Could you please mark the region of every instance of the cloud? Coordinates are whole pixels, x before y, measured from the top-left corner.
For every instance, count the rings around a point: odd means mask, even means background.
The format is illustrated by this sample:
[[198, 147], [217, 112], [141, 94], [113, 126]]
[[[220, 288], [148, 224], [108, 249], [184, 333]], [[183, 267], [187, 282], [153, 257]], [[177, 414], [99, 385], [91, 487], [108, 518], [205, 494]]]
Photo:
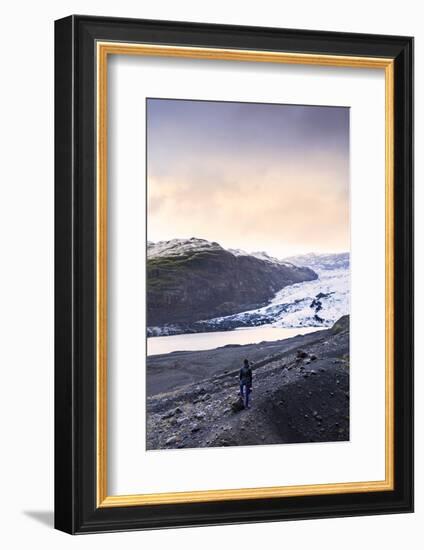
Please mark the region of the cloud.
[[[148, 142], [148, 239], [155, 240], [196, 236], [217, 241], [225, 246], [256, 250], [264, 250], [280, 256], [296, 252], [345, 250], [349, 249], [349, 172], [348, 149], [334, 146], [337, 135], [342, 134], [345, 145], [348, 141], [348, 127], [345, 114], [341, 117], [343, 124], [334, 123], [334, 113], [326, 125], [321, 121], [319, 133], [316, 128], [317, 115], [309, 117], [313, 136], [305, 137], [308, 125], [304, 121], [306, 107], [302, 107], [303, 116], [294, 116], [292, 112], [276, 122], [281, 125], [285, 122], [284, 138], [267, 147], [260, 141], [256, 148], [252, 145], [253, 137], [245, 138], [239, 128], [252, 130], [252, 120], [242, 120], [237, 131], [230, 125], [231, 139], [224, 140], [226, 147], [220, 145], [216, 135], [221, 136], [229, 126], [228, 115], [223, 122], [218, 115], [211, 130], [203, 140], [199, 135], [195, 117], [188, 118], [176, 151], [167, 149], [175, 137], [175, 118], [168, 124], [163, 112], [154, 130], [155, 138]], [[266, 111], [266, 117], [255, 112], [255, 129], [265, 132], [271, 124], [270, 111]], [[298, 136], [296, 146], [285, 143], [291, 127], [296, 136], [302, 135], [300, 142]], [[163, 142], [157, 142], [158, 133], [166, 137]], [[300, 117], [303, 121], [300, 129], [295, 127]], [[232, 124], [236, 115], [230, 110]], [[319, 119], [325, 120], [325, 113], [320, 113]], [[324, 136], [322, 132], [336, 135]]]

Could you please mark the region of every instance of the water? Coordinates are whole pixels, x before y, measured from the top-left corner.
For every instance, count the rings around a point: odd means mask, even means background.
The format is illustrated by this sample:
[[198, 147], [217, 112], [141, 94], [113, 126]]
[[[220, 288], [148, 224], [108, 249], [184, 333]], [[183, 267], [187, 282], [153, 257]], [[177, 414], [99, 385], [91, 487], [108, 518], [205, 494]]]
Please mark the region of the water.
[[307, 334], [321, 329], [314, 327], [290, 328], [273, 327], [272, 326], [259, 326], [261, 327], [242, 328], [231, 331], [220, 331], [214, 332], [152, 337], [147, 339], [147, 356], [168, 353], [175, 351], [194, 351], [212, 349], [230, 344], [236, 344], [243, 345], [268, 341], [280, 340], [293, 337], [300, 334]]

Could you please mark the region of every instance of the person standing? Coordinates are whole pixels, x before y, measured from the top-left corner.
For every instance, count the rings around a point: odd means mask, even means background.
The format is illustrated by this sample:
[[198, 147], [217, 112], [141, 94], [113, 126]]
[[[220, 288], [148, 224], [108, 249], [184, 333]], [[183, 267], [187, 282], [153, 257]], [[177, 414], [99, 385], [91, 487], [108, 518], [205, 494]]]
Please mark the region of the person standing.
[[240, 394], [243, 401], [244, 406], [247, 410], [249, 407], [249, 397], [252, 387], [252, 370], [250, 366], [249, 362], [246, 358], [243, 365], [240, 370]]

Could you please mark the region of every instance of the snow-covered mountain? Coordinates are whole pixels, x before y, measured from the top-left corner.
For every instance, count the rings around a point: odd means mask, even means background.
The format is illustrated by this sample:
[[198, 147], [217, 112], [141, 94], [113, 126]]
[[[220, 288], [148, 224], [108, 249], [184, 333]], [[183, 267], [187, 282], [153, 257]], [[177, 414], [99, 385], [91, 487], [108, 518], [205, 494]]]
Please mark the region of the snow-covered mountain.
[[350, 307], [350, 286], [349, 253], [329, 254], [311, 254], [287, 258], [282, 261], [313, 269], [318, 275], [318, 279], [289, 285], [277, 292], [269, 304], [263, 307], [224, 317], [204, 321], [211, 330], [227, 330], [235, 328], [263, 325], [267, 324], [279, 327], [329, 327], [340, 317], [349, 313]]
[[[249, 252], [239, 249], [226, 249], [216, 242], [194, 237], [189, 238], [177, 238], [165, 241], [154, 242], [150, 241], [147, 242], [147, 255], [148, 259], [172, 256], [185, 256], [189, 253], [193, 253], [217, 251], [226, 251], [237, 257], [253, 257], [267, 262], [271, 264], [287, 266], [292, 268], [297, 266], [304, 267], [309, 267], [305, 263], [290, 261], [287, 259], [282, 260], [271, 256], [264, 251]], [[300, 256], [297, 258], [303, 258]]]
[[179, 256], [183, 257], [190, 253], [210, 252], [211, 251], [224, 251], [223, 247], [217, 243], [208, 241], [208, 240], [193, 237], [188, 239], [179, 239], [177, 238], [165, 241], [160, 241], [155, 243], [151, 241], [148, 241], [147, 246], [147, 255], [148, 259], [155, 258], [162, 258], [171, 256], [174, 257]]
[[195, 237], [187, 239], [175, 239], [147, 244], [147, 315], [149, 328], [155, 327], [163, 332], [166, 326], [184, 325], [186, 331], [209, 330], [207, 326], [198, 327], [193, 325], [203, 320], [232, 315], [268, 304], [278, 291], [289, 285], [316, 279], [318, 274], [307, 267], [294, 265], [288, 262], [275, 259], [268, 256], [250, 254], [240, 251], [234, 252], [224, 249], [220, 244]]
[[315, 268], [321, 271], [326, 270], [349, 269], [350, 263], [350, 254], [347, 252], [327, 254], [317, 254], [312, 252], [307, 254], [289, 257], [284, 260], [299, 266], [306, 266], [315, 270]]
[[[249, 256], [277, 265], [282, 265], [286, 266], [293, 267], [297, 265], [300, 266], [300, 264], [295, 264], [295, 262], [288, 261], [287, 259], [282, 260], [271, 256], [264, 251], [257, 251], [249, 253], [245, 251], [238, 249], [229, 249], [227, 250], [236, 256]], [[300, 267], [307, 267], [309, 266], [303, 265]]]

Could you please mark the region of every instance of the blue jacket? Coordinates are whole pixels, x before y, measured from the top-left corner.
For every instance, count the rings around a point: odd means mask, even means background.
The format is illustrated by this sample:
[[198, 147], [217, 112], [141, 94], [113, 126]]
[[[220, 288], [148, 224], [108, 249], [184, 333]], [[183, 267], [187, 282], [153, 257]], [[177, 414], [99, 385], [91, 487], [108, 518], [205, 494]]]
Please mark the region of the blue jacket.
[[250, 367], [251, 366], [243, 366], [240, 370], [240, 383], [246, 385], [250, 387], [252, 386], [252, 371]]

